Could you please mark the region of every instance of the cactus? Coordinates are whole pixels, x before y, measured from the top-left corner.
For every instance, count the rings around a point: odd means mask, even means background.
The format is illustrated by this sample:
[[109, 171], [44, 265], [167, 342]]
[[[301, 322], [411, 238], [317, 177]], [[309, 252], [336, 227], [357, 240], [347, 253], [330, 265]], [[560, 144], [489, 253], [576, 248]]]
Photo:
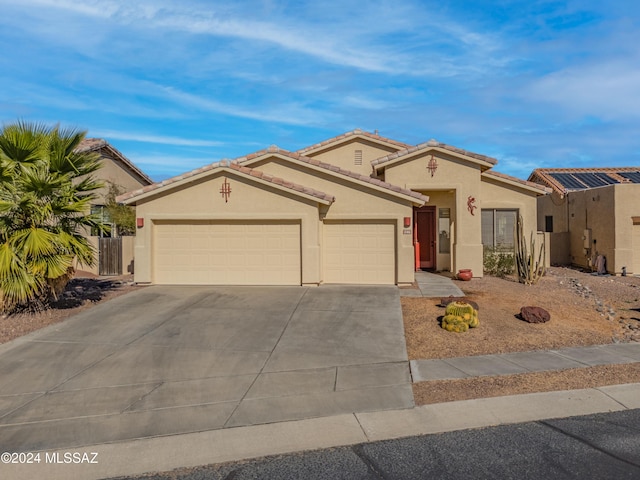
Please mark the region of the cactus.
[[448, 331], [461, 332], [467, 331], [469, 328], [476, 328], [479, 324], [477, 311], [470, 304], [463, 302], [453, 302], [448, 304], [445, 311], [445, 315], [442, 320], [442, 327]]
[[522, 216], [518, 215], [515, 227], [515, 256], [519, 282], [528, 285], [536, 284], [545, 273], [545, 267], [544, 263], [545, 253], [545, 244], [543, 241], [536, 260], [535, 247], [534, 232], [531, 232], [530, 245], [530, 250], [528, 250], [526, 242], [524, 238], [523, 229], [523, 221]]
[[458, 333], [466, 331], [469, 327], [468, 325], [461, 316], [448, 314], [444, 316], [442, 320], [442, 327], [448, 331], [458, 332]]

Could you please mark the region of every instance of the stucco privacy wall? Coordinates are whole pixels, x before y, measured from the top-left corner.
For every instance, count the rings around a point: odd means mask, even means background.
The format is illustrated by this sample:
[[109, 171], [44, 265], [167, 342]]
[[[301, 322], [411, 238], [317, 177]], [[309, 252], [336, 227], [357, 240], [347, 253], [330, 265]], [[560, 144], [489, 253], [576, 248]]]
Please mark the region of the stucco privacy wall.
[[[319, 213], [318, 202], [267, 185], [263, 185], [225, 168], [203, 178], [141, 200], [137, 202], [137, 218], [144, 218], [144, 227], [138, 229], [136, 237], [135, 255], [136, 261], [135, 278], [136, 282], [153, 282], [153, 254], [154, 222], [166, 220], [225, 220], [229, 221], [258, 220], [264, 221], [275, 220], [299, 221], [301, 238], [302, 283], [318, 283], [320, 279]], [[223, 177], [228, 178], [232, 190], [227, 202], [219, 192]]]
[[367, 184], [363, 184], [332, 174], [324, 169], [275, 155], [245, 163], [252, 168], [305, 185], [313, 185], [316, 189], [335, 195], [335, 201], [328, 207], [322, 207], [319, 228], [321, 232], [326, 222], [338, 220], [391, 222], [395, 223], [396, 249], [396, 283], [410, 283], [414, 281], [414, 259], [413, 238], [411, 233], [405, 233], [403, 222], [405, 217], [413, 217], [413, 203], [409, 200], [404, 200]]

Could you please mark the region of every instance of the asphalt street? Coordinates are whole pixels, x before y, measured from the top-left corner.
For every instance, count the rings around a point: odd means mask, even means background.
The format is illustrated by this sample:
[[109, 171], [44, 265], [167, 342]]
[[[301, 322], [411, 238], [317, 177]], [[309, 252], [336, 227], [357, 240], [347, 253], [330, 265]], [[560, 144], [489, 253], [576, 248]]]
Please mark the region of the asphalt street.
[[[315, 479], [400, 479], [404, 480], [417, 479], [520, 479], [640, 479], [640, 409], [533, 422], [404, 438], [244, 461], [199, 467], [146, 476], [145, 480], [170, 480]], [[473, 411], [461, 411], [459, 415], [473, 415]], [[132, 479], [140, 477], [118, 477], [118, 480]]]

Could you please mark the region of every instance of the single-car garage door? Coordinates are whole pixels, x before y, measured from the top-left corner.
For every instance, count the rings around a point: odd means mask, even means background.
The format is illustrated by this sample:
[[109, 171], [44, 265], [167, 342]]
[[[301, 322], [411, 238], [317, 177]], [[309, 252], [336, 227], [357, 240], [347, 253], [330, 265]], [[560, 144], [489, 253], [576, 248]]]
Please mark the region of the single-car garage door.
[[240, 285], [301, 285], [300, 223], [252, 221], [232, 222], [204, 221], [155, 221], [154, 226], [154, 284]]
[[326, 222], [323, 226], [323, 279], [325, 283], [370, 284], [395, 284], [396, 259], [395, 250], [395, 228], [393, 223], [353, 222], [344, 222]]

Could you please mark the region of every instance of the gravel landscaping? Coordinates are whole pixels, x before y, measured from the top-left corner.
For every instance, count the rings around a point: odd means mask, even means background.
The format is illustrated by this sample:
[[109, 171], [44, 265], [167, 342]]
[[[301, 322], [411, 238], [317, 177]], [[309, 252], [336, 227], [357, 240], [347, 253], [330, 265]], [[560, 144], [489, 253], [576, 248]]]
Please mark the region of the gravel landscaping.
[[[536, 286], [527, 286], [519, 283], [513, 278], [501, 279], [493, 277], [474, 278], [471, 282], [455, 282], [479, 307], [480, 326], [463, 333], [448, 332], [440, 328], [439, 321], [444, 312], [439, 299], [408, 297], [401, 298], [409, 359], [445, 358], [625, 342], [640, 341], [640, 277], [597, 276], [569, 268], [552, 267]], [[549, 372], [455, 380], [423, 382], [413, 385], [417, 404], [564, 389], [585, 388], [615, 384], [640, 382], [640, 364], [629, 364], [566, 370], [561, 372]], [[549, 323], [531, 324], [520, 319], [518, 315], [522, 306], [536, 306], [544, 308], [552, 315]]]

